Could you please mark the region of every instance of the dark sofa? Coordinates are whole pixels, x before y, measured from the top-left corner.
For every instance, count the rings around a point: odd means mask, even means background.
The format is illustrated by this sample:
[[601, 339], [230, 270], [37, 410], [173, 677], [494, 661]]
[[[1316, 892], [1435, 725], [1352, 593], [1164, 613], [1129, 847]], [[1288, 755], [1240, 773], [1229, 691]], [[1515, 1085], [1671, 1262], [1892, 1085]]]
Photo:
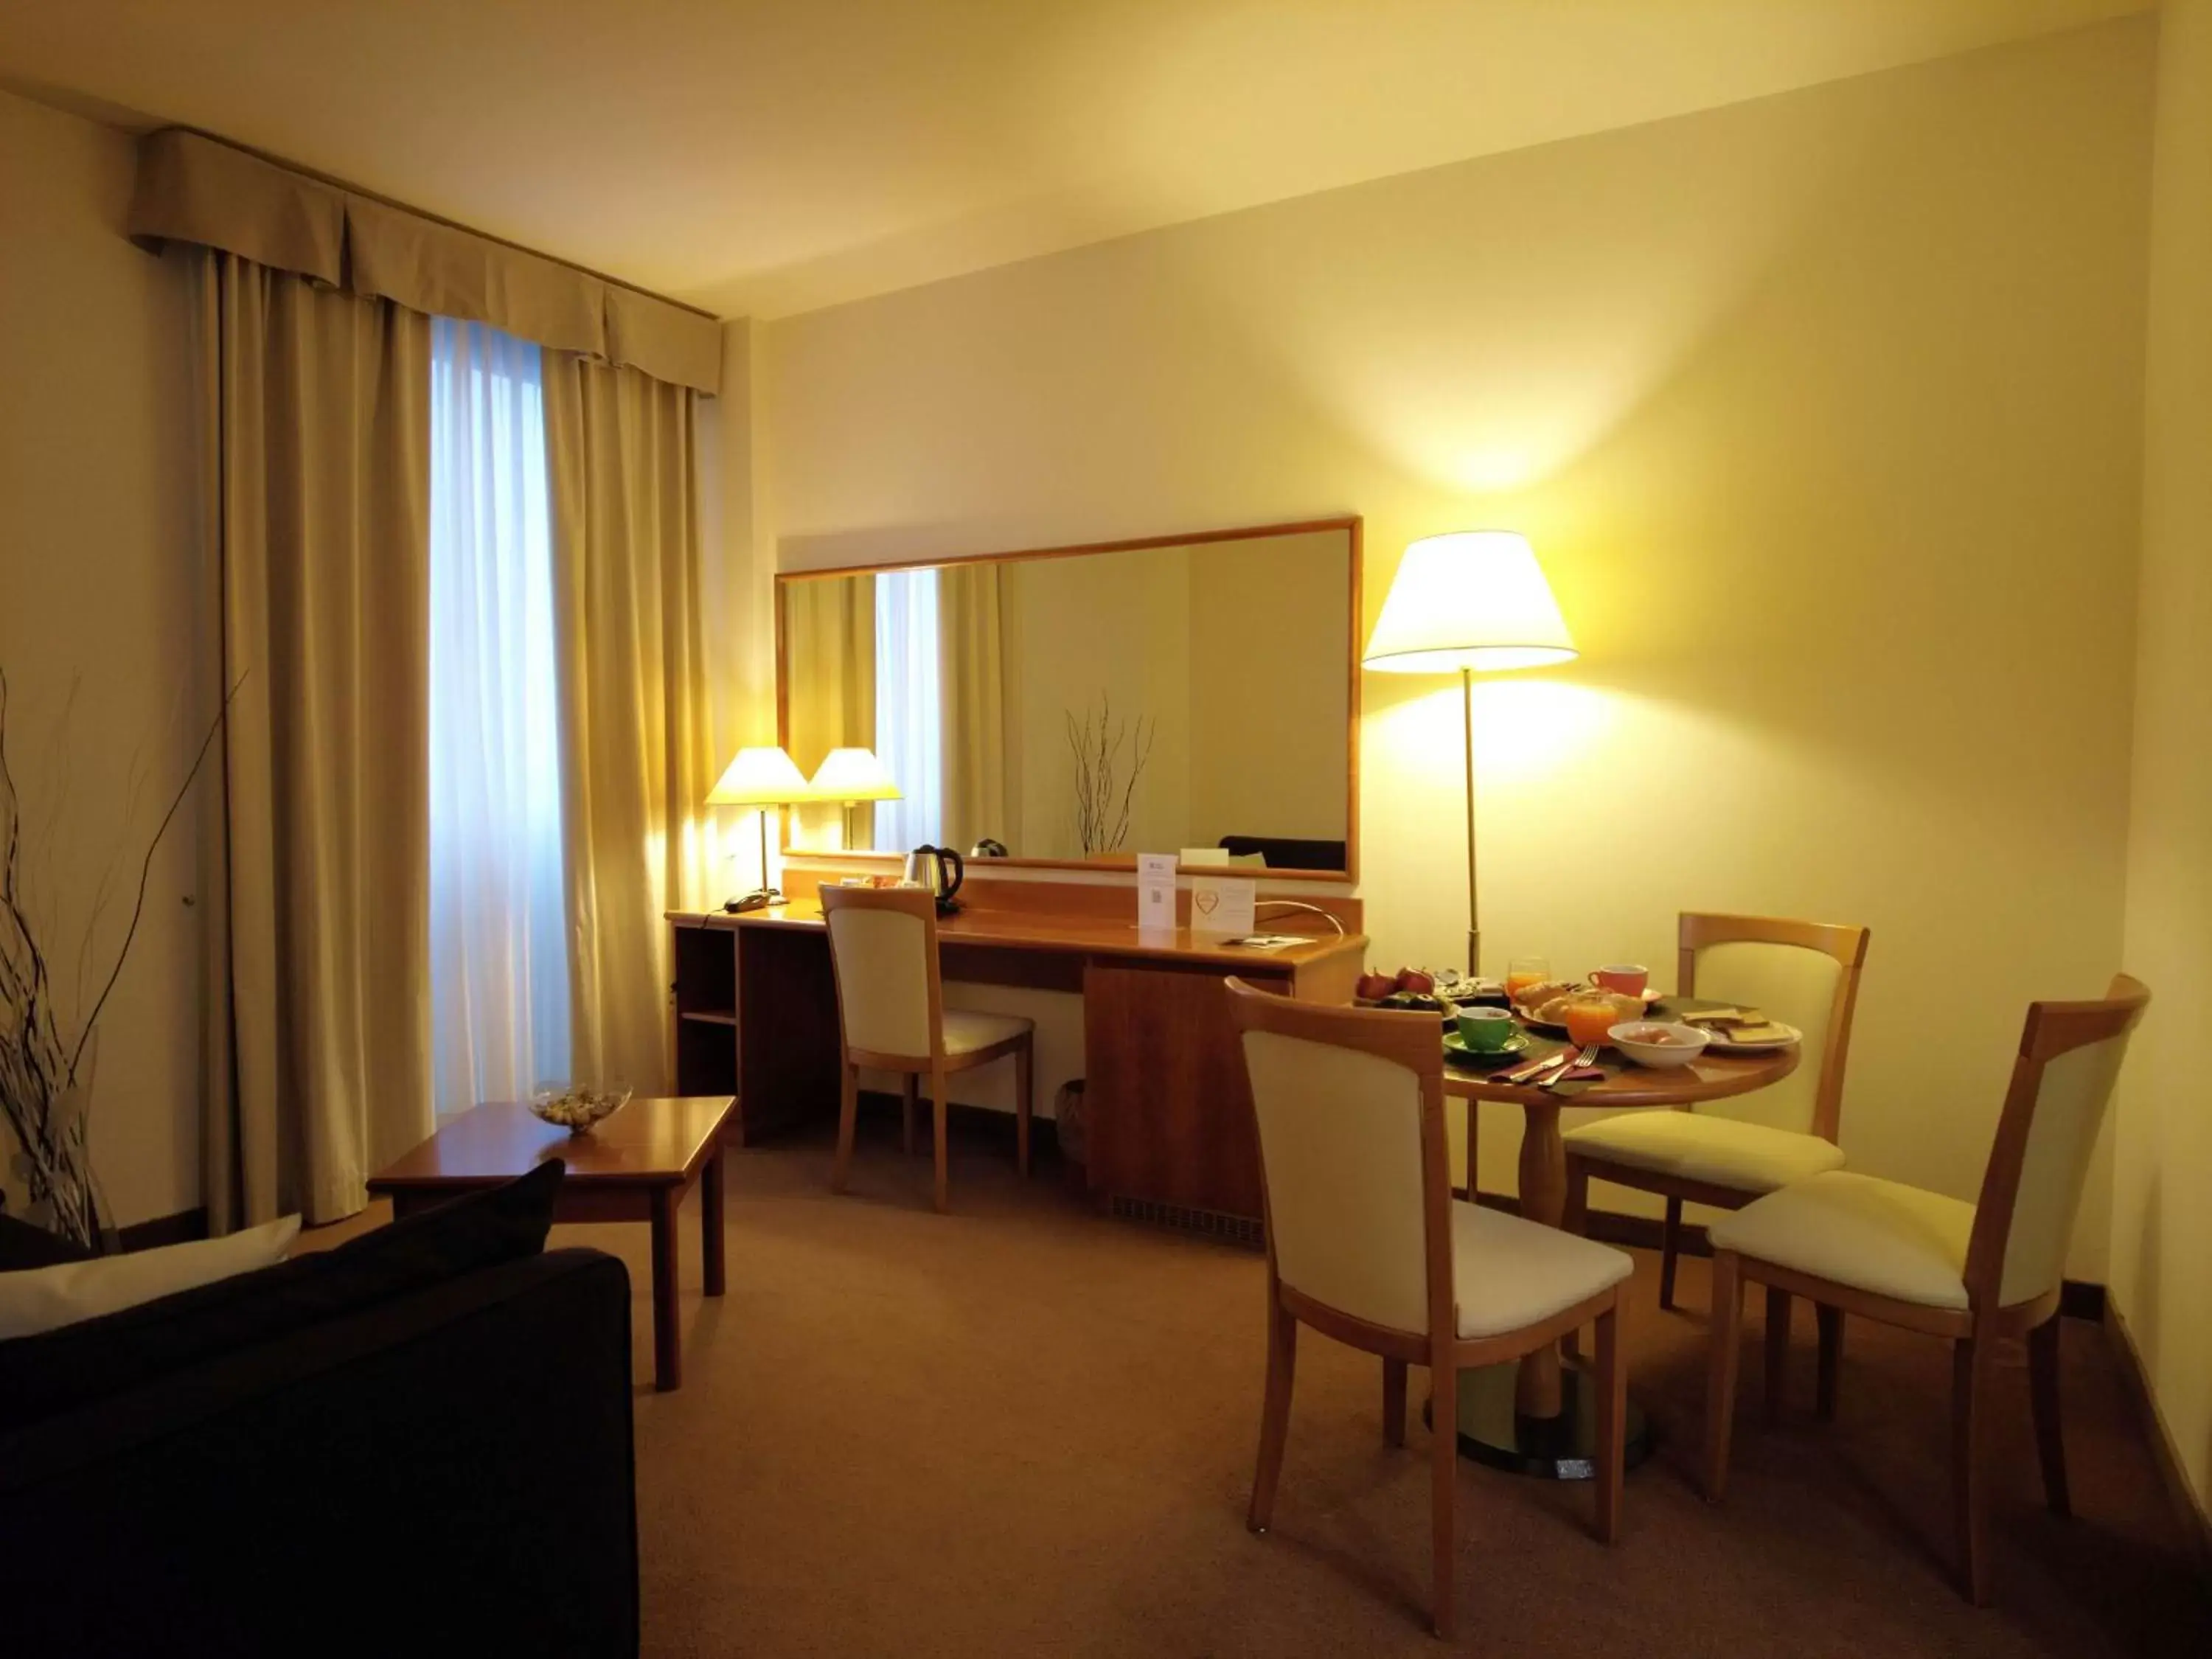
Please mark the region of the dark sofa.
[[0, 1651], [33, 1655], [388, 1653], [635, 1656], [639, 1638], [628, 1273], [619, 1260], [590, 1249], [563, 1249], [504, 1261], [185, 1366], [131, 1388], [0, 1432]]

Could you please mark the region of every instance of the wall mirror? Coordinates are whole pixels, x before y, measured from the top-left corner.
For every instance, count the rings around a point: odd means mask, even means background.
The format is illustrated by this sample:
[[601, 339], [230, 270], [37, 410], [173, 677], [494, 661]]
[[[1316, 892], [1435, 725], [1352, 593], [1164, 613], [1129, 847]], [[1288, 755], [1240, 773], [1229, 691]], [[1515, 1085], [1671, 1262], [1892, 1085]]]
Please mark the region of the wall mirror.
[[835, 748], [872, 750], [900, 799], [799, 807], [791, 836], [794, 853], [901, 852], [925, 843], [1053, 867], [1130, 868], [1138, 852], [1173, 852], [1283, 875], [1356, 877], [1359, 520], [1349, 517], [914, 565], [782, 574], [777, 578], [778, 705], [781, 741], [809, 778]]

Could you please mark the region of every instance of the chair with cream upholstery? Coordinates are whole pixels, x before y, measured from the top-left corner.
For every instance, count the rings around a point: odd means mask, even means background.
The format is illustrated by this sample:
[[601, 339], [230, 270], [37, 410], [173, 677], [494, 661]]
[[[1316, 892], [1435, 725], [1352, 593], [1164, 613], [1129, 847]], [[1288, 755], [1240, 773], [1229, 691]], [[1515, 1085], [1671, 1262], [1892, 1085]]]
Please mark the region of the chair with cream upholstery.
[[1018, 1163], [1023, 1176], [1030, 1172], [1034, 1023], [1022, 1017], [943, 1008], [935, 898], [924, 890], [824, 886], [820, 890], [836, 985], [842, 1036], [841, 1112], [832, 1187], [842, 1193], [848, 1184], [856, 1130], [860, 1069], [866, 1066], [902, 1073], [903, 1145], [912, 1153], [920, 1074], [928, 1073], [933, 1109], [934, 1203], [939, 1212], [947, 1211], [947, 1076], [1012, 1055], [1016, 1072]]
[[1623, 1253], [1554, 1229], [1453, 1200], [1443, 1117], [1440, 1047], [1434, 1015], [1318, 1006], [1264, 993], [1231, 979], [1231, 1005], [1253, 1097], [1261, 1159], [1268, 1257], [1268, 1361], [1257, 1469], [1248, 1520], [1255, 1533], [1268, 1528], [1285, 1444], [1298, 1323], [1382, 1358], [1384, 1437], [1393, 1446], [1404, 1443], [1407, 1364], [1427, 1365], [1436, 1422], [1431, 1432], [1433, 1622], [1440, 1636], [1454, 1626], [1458, 1370], [1518, 1358], [1595, 1319], [1601, 1403], [1595, 1530], [1607, 1543], [1617, 1536], [1622, 1483], [1626, 1377], [1617, 1326], [1632, 1261]]
[[[1771, 1194], [1713, 1224], [1713, 1326], [1707, 1408], [1705, 1493], [1717, 1503], [1725, 1490], [1737, 1368], [1743, 1280], [1766, 1285], [1771, 1332], [1792, 1295], [1805, 1296], [1824, 1310], [1856, 1314], [1954, 1340], [1953, 1475], [1956, 1562], [1966, 1592], [1978, 1605], [1988, 1600], [1980, 1467], [1987, 1421], [1985, 1395], [1997, 1340], [2025, 1335], [2041, 1468], [2049, 1507], [2061, 1516], [2069, 1512], [2058, 1402], [2060, 1279], [2093, 1148], [2131, 1033], [2149, 999], [2142, 984], [2122, 974], [2100, 1001], [2031, 1003], [1977, 1204], [1860, 1174], [1832, 1171]], [[1766, 1382], [1769, 1416], [1778, 1407], [1777, 1349], [1770, 1338]]]
[[1673, 1309], [1683, 1203], [1686, 1200], [1734, 1210], [1782, 1187], [1842, 1166], [1845, 1158], [1837, 1143], [1844, 1079], [1856, 992], [1869, 940], [1865, 927], [1774, 919], [1684, 912], [1678, 920], [1677, 994], [1735, 1002], [1796, 1026], [1804, 1033], [1798, 1066], [1789, 1077], [1763, 1091], [1690, 1110], [1630, 1112], [1577, 1127], [1565, 1133], [1570, 1225], [1586, 1214], [1588, 1182], [1595, 1177], [1665, 1197], [1660, 1306]]

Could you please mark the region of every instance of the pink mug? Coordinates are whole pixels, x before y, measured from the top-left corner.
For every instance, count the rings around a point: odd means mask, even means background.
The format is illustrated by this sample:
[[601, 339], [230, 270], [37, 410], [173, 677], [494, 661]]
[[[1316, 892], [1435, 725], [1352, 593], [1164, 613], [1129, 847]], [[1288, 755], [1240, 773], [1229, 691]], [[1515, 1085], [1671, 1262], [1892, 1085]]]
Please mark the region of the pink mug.
[[1624, 995], [1633, 997], [1641, 997], [1648, 986], [1649, 971], [1644, 966], [1631, 964], [1612, 964], [1594, 969], [1590, 976], [1595, 983], [1606, 989]]

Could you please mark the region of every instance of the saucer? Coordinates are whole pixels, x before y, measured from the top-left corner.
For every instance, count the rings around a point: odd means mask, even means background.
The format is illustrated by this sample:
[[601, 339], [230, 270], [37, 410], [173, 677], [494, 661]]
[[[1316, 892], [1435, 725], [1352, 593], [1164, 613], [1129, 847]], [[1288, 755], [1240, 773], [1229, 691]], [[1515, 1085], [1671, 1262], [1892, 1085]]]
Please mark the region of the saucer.
[[1527, 1032], [1516, 1030], [1503, 1048], [1493, 1051], [1476, 1050], [1468, 1046], [1455, 1031], [1447, 1032], [1443, 1039], [1446, 1059], [1455, 1064], [1480, 1065], [1507, 1060], [1527, 1052], [1532, 1041]]

